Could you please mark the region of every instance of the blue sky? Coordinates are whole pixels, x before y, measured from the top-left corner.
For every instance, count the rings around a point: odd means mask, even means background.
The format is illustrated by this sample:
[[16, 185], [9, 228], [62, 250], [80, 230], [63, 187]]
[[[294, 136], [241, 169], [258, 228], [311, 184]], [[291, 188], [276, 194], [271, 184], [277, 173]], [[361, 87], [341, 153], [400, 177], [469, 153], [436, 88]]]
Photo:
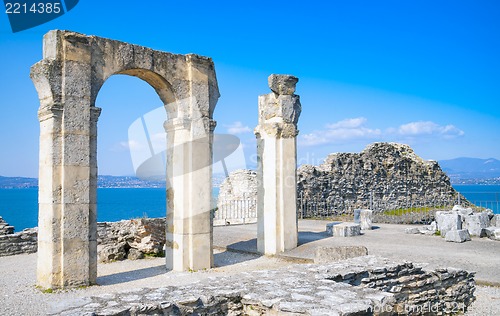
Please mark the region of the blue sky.
[[[221, 96], [213, 117], [219, 122], [215, 133], [231, 133], [241, 138], [248, 164], [252, 165], [255, 146], [253, 130], [257, 123], [257, 95], [268, 93], [267, 76], [272, 73], [288, 73], [300, 78], [296, 91], [301, 97], [303, 111], [299, 121], [298, 155], [300, 163], [318, 163], [330, 152], [358, 152], [373, 141], [394, 141], [410, 144], [422, 158], [440, 160], [461, 157], [500, 158], [500, 1], [272, 1], [201, 1], [157, 1], [129, 2], [81, 0], [75, 8], [60, 18], [26, 31], [12, 34], [5, 12], [0, 19], [1, 106], [0, 123], [0, 176], [36, 176], [38, 167], [38, 97], [29, 76], [29, 67], [41, 59], [43, 34], [52, 29], [65, 29], [124, 41], [174, 53], [194, 53], [212, 57], [215, 63]], [[154, 90], [137, 78], [115, 75], [106, 82], [99, 94], [96, 105], [103, 108], [99, 123], [99, 166], [101, 174], [128, 175], [134, 173], [127, 144], [129, 127], [135, 119], [162, 105]]]

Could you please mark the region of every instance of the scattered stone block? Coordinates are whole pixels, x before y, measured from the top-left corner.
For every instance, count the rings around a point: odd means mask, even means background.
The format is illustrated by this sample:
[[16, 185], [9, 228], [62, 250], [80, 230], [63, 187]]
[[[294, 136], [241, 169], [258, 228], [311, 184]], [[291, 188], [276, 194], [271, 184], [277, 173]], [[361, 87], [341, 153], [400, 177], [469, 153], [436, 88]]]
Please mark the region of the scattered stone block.
[[461, 230], [451, 230], [446, 233], [445, 238], [446, 242], [451, 242], [462, 243], [466, 241], [470, 241], [471, 240], [468, 229], [463, 229]]
[[500, 227], [500, 214], [495, 214], [490, 220], [490, 226], [493, 227]]
[[406, 228], [405, 231], [406, 234], [420, 234], [421, 232], [420, 233], [420, 228], [416, 227], [408, 227], [410, 228]]
[[[355, 210], [355, 218], [354, 222], [360, 224], [362, 230], [370, 230], [372, 229], [373, 215], [373, 210], [363, 209], [362, 210]], [[359, 216], [358, 217], [358, 221], [356, 221], [356, 211], [358, 211]]]
[[467, 216], [473, 214], [473, 212], [472, 208], [467, 208], [460, 205], [455, 205], [452, 210], [457, 212], [461, 215], [463, 216]]
[[481, 236], [481, 233], [482, 229], [489, 227], [489, 217], [488, 213], [483, 212], [481, 213], [476, 213], [466, 216], [464, 220], [464, 228], [468, 230], [471, 236]]
[[337, 222], [333, 222], [331, 223], [326, 224], [326, 234], [330, 236], [333, 236], [333, 227], [336, 225], [341, 224]]
[[368, 255], [368, 249], [364, 246], [348, 246], [326, 247], [320, 247], [322, 246], [316, 248], [314, 262], [322, 264], [344, 260], [356, 257], [364, 256]]
[[453, 230], [462, 230], [462, 219], [461, 221], [462, 216], [456, 211], [438, 211], [435, 215], [436, 222], [437, 224], [437, 228], [440, 232], [442, 237], [445, 237], [447, 232]]
[[338, 237], [350, 237], [357, 236], [361, 235], [361, 228], [360, 224], [352, 223], [339, 223], [341, 224], [334, 225], [333, 228], [333, 236]]
[[481, 234], [485, 237], [487, 237], [493, 240], [495, 240], [500, 241], [500, 228], [496, 227], [489, 227], [483, 229]]

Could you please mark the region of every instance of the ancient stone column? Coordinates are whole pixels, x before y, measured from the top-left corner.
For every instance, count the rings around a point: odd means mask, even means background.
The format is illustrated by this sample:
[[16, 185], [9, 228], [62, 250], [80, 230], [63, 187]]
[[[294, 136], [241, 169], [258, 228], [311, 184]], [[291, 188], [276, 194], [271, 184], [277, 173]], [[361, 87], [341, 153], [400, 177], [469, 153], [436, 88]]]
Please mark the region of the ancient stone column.
[[167, 207], [166, 230], [166, 267], [171, 270], [182, 271], [208, 269], [213, 266], [213, 232], [211, 212], [212, 140], [216, 121], [206, 118], [191, 119], [181, 118], [173, 118], [164, 123], [167, 136]]
[[258, 219], [258, 235], [257, 239], [258, 251], [265, 254], [276, 254], [296, 247], [298, 239], [296, 201], [297, 197], [296, 188], [296, 137], [298, 133], [297, 124], [301, 110], [300, 97], [294, 94], [298, 78], [288, 75], [277, 75], [273, 74], [267, 79], [272, 92], [268, 94], [259, 96], [259, 124], [255, 130], [257, 139], [258, 165], [257, 169], [258, 189], [257, 215]]

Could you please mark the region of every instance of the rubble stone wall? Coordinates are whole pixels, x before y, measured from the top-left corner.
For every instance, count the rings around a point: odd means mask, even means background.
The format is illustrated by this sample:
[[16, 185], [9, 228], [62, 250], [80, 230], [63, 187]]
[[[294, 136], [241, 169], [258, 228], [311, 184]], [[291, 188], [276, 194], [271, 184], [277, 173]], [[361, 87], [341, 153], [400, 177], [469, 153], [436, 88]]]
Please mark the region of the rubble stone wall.
[[24, 254], [33, 253], [37, 252], [37, 231], [36, 227], [31, 229], [26, 229], [22, 231], [17, 233], [4, 235], [0, 235], [0, 257], [4, 256], [8, 256], [20, 254]]
[[[416, 155], [408, 145], [393, 143], [373, 143], [365, 148], [361, 153], [338, 153], [330, 154], [320, 166], [304, 165], [298, 169], [298, 196], [305, 201], [319, 201], [326, 202], [330, 212], [334, 211], [335, 215], [350, 214], [354, 208], [367, 208], [376, 211], [424, 206], [455, 205], [458, 199], [458, 192], [451, 186], [449, 177], [442, 171], [437, 161], [426, 161]], [[461, 196], [462, 205], [469, 205], [465, 198]]]
[[196, 283], [183, 286], [152, 289], [141, 289], [89, 298], [81, 302], [80, 306], [72, 306], [68, 309], [59, 311], [61, 314], [86, 315], [93, 313], [100, 315], [151, 315], [155, 314], [184, 315], [331, 315], [447, 315], [465, 312], [474, 299], [475, 284], [472, 273], [451, 268], [432, 271], [426, 271], [409, 263], [395, 262], [371, 256], [364, 256], [340, 262], [322, 265], [294, 265], [285, 269], [256, 271], [252, 273], [242, 273], [230, 276], [206, 279]]

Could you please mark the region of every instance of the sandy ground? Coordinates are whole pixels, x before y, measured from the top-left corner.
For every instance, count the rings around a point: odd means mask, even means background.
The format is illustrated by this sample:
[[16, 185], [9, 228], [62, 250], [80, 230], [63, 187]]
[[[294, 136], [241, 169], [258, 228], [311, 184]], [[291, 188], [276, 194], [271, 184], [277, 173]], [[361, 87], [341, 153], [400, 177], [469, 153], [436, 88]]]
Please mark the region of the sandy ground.
[[[124, 261], [98, 265], [98, 286], [50, 293], [43, 293], [35, 287], [36, 254], [0, 257], [0, 315], [42, 315], [57, 309], [59, 304], [67, 305], [79, 298], [143, 287], [154, 288], [170, 285], [178, 285], [196, 282], [209, 276], [234, 274], [243, 271], [286, 268], [287, 265], [296, 264], [282, 258], [261, 256], [230, 251], [216, 250], [214, 256], [216, 267], [207, 271], [191, 272], [166, 272], [163, 258], [146, 259], [134, 261]], [[332, 238], [323, 233], [325, 221], [301, 221], [299, 226], [301, 245], [286, 255], [313, 259], [314, 249], [319, 245], [350, 245], [361, 244], [368, 248], [370, 254], [383, 256], [393, 259], [425, 262], [430, 269], [439, 266], [451, 266], [477, 271], [478, 279], [484, 281], [499, 282], [500, 266], [500, 242], [478, 239], [462, 244], [447, 243], [439, 237], [411, 235], [404, 234], [404, 225], [383, 225], [356, 238]], [[233, 248], [246, 251], [253, 251], [255, 246], [255, 225], [216, 227], [214, 231], [214, 244], [223, 247]], [[477, 299], [466, 315], [500, 315], [500, 287], [478, 286], [476, 293]]]

